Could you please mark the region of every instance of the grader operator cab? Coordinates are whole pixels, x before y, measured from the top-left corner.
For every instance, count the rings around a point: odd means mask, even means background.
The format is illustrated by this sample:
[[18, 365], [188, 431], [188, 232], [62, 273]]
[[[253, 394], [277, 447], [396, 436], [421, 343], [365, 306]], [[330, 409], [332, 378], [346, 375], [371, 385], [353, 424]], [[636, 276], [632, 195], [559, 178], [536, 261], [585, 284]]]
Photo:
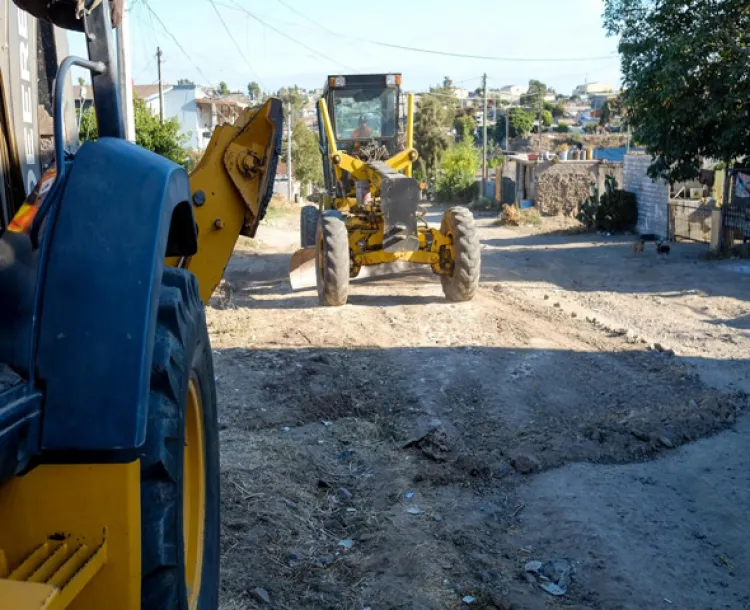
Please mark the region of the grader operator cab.
[[290, 265], [290, 282], [294, 290], [317, 286], [320, 305], [339, 306], [347, 302], [350, 278], [358, 277], [362, 267], [403, 262], [429, 265], [440, 276], [445, 296], [452, 301], [472, 300], [478, 286], [480, 271], [480, 249], [473, 216], [466, 207], [452, 207], [445, 212], [439, 229], [429, 226], [421, 209], [418, 183], [412, 177], [412, 165], [419, 158], [413, 142], [413, 94], [406, 95], [405, 128], [401, 129], [401, 74], [371, 75], [329, 76], [318, 106], [318, 119], [325, 184], [325, 194], [318, 206], [305, 206], [301, 212], [300, 233], [301, 249], [294, 253]]
[[[282, 117], [280, 99], [243, 113], [234, 125], [217, 126], [202, 160], [190, 177], [181, 166], [126, 141], [113, 53], [111, 18], [117, 19], [123, 1], [116, 0], [112, 12], [108, 0], [18, 0], [0, 5], [3, 44], [0, 48], [0, 416], [0, 610], [216, 610], [218, 606], [219, 547], [219, 461], [215, 379], [203, 305], [217, 286], [239, 234], [254, 235], [270, 198], [280, 148]], [[63, 110], [69, 69], [75, 64], [91, 72], [99, 138], [74, 150]], [[55, 78], [51, 101], [37, 94], [36, 38], [52, 30], [38, 56], [55, 49], [59, 27], [85, 30], [89, 58], [56, 59], [38, 72], [40, 90]], [[40, 177], [36, 109], [49, 101], [54, 121], [54, 165]]]

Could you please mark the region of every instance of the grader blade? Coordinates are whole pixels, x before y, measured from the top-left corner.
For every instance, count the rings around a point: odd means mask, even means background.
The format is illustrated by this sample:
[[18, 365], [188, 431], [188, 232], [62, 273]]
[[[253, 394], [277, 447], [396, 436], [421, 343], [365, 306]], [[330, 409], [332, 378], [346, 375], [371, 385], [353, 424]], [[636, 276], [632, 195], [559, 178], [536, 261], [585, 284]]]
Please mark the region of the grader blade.
[[290, 283], [293, 291], [313, 288], [317, 285], [315, 261], [316, 248], [312, 247], [297, 250], [291, 257], [289, 275]]

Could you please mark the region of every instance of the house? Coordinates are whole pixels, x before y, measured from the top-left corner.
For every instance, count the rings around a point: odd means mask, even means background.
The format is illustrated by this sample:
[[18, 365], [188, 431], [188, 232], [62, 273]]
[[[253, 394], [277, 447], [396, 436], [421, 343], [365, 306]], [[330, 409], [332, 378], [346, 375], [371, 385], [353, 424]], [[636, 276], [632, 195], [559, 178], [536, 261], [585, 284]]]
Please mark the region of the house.
[[76, 111], [86, 110], [93, 105], [93, 92], [90, 83], [83, 86], [77, 85], [73, 85], [73, 92], [75, 103], [75, 107]]
[[615, 91], [612, 85], [607, 83], [595, 82], [593, 83], [587, 83], [577, 86], [574, 90], [572, 94], [582, 96], [587, 96], [612, 93]]
[[501, 87], [498, 93], [500, 99], [512, 103], [520, 101], [520, 98], [528, 92], [528, 85], [507, 85], [502, 87]]
[[[274, 184], [273, 189], [274, 194], [287, 198], [289, 197], [288, 184], [288, 168], [287, 163], [280, 161], [277, 164]], [[292, 201], [299, 196], [301, 192], [301, 186], [299, 182], [293, 179], [292, 182]]]
[[[249, 105], [246, 95], [236, 93], [223, 97], [212, 97], [206, 88], [193, 84], [163, 85], [164, 119], [176, 118], [180, 126], [180, 134], [187, 137], [186, 148], [205, 150], [216, 126], [228, 123], [233, 123], [243, 109]], [[147, 107], [154, 115], [159, 115], [160, 105], [158, 85], [134, 85], [135, 95], [143, 99]]]

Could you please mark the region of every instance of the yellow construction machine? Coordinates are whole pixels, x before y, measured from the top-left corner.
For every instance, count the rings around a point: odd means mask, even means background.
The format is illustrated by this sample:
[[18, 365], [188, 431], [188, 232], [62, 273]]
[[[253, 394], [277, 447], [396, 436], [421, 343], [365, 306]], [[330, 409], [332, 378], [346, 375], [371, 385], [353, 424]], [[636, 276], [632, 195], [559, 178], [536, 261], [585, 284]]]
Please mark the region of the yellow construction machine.
[[[189, 178], [183, 168], [126, 140], [112, 44], [112, 18], [116, 21], [123, 4], [117, 0], [111, 12], [109, 0], [16, 0], [1, 6], [4, 42], [0, 51], [0, 444], [0, 610], [217, 610], [219, 579], [219, 457], [215, 383], [204, 306], [221, 277], [239, 234], [254, 235], [270, 198], [281, 141], [282, 111], [279, 99], [244, 113], [235, 124], [218, 127], [200, 164]], [[75, 148], [75, 122], [65, 122], [70, 67], [76, 65], [91, 72], [99, 139]], [[54, 124], [54, 163], [43, 173], [38, 134], [37, 104], [51, 107]], [[66, 34], [58, 27], [85, 30], [89, 58], [50, 56]], [[35, 62], [44, 55], [45, 70]]]
[[326, 191], [318, 206], [305, 206], [301, 212], [301, 249], [294, 253], [290, 265], [290, 282], [294, 290], [317, 286], [320, 305], [339, 306], [347, 302], [350, 278], [356, 278], [363, 267], [402, 262], [428, 265], [440, 276], [445, 296], [452, 301], [469, 301], [477, 290], [480, 274], [480, 246], [473, 216], [466, 207], [451, 207], [443, 214], [440, 229], [429, 226], [420, 203], [420, 188], [412, 173], [412, 166], [418, 157], [413, 140], [414, 99], [412, 93], [406, 96], [405, 127], [401, 130], [401, 74], [396, 74], [329, 76], [318, 106], [318, 118]]

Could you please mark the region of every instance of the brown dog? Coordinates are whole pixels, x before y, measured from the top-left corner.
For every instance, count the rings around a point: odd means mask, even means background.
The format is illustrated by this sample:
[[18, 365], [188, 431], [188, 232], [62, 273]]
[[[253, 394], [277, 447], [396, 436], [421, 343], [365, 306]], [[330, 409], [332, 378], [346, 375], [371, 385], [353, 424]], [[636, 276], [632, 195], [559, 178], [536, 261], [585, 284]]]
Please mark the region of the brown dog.
[[643, 254], [644, 250], [644, 240], [640, 239], [634, 243], [633, 246], [633, 252], [635, 256]]

